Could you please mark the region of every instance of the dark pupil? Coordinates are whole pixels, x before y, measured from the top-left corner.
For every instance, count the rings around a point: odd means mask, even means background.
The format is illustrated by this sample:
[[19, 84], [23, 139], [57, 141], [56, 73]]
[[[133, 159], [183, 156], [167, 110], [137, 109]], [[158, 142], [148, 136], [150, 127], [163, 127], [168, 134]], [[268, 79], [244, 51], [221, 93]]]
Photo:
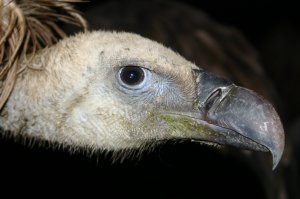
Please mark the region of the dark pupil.
[[134, 85], [138, 84], [143, 81], [144, 77], [144, 74], [143, 70], [139, 67], [133, 66], [126, 66], [128, 67], [124, 67], [121, 72], [120, 77], [123, 82], [124, 83], [130, 85]]

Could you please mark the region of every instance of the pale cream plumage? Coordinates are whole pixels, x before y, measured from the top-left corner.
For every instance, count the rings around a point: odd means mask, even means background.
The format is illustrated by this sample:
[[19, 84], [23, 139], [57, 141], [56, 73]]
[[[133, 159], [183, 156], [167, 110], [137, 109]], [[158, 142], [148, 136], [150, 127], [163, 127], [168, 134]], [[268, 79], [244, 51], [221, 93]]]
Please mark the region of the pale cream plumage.
[[[146, 104], [141, 100], [137, 100], [135, 104], [131, 104], [127, 96], [114, 85], [116, 78], [116, 69], [126, 65], [138, 65], [160, 74], [166, 75], [173, 85], [169, 89], [179, 93], [173, 93], [190, 102], [195, 98], [195, 82], [191, 81], [192, 77], [192, 70], [195, 66], [170, 50], [157, 43], [133, 34], [128, 33], [92, 32], [93, 33], [80, 34], [62, 41], [53, 47], [42, 50], [30, 63], [22, 63], [29, 66], [19, 77], [14, 90], [5, 107], [0, 121], [3, 128], [14, 133], [21, 133], [30, 137], [36, 137], [69, 145], [82, 146], [89, 146], [106, 149], [118, 149], [136, 147], [151, 139], [162, 139], [166, 134], [158, 135], [159, 130], [152, 129], [152, 134], [140, 143], [134, 140], [139, 134], [138, 129], [144, 128], [142, 123], [151, 116], [163, 101], [168, 101], [165, 92], [153, 94], [152, 104]], [[142, 105], [148, 109], [145, 113], [141, 112]], [[136, 131], [127, 128], [136, 127]], [[176, 100], [168, 102], [176, 104]]]

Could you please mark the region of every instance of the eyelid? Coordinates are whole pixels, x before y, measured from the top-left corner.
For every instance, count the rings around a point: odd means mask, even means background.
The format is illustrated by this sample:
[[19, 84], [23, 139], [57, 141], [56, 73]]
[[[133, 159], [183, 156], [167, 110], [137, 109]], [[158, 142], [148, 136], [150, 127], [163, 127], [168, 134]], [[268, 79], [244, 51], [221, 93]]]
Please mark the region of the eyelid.
[[129, 66], [134, 66], [139, 67], [144, 70], [147, 70], [151, 72], [155, 72], [151, 69], [147, 68], [143, 66], [131, 64], [127, 64], [129, 65], [124, 65], [116, 67], [115, 70], [118, 71], [119, 71], [123, 68]]

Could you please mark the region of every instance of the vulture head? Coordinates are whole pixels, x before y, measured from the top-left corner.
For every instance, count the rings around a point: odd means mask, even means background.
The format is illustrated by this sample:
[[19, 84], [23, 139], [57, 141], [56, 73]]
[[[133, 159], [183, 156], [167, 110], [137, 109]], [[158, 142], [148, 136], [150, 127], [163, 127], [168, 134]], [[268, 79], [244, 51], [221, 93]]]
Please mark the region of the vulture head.
[[132, 33], [95, 31], [79, 34], [63, 40], [51, 47], [41, 50], [33, 57], [23, 60], [22, 67], [26, 69], [19, 74], [13, 91], [7, 102], [1, 111], [0, 120], [0, 125], [2, 129], [10, 134], [41, 139], [69, 146], [116, 151], [127, 149], [145, 148], [151, 144], [172, 139], [186, 139], [207, 144], [228, 145], [251, 150], [270, 152], [273, 158], [273, 168], [277, 165], [281, 157], [284, 146], [284, 134], [282, 125], [278, 116], [272, 105], [258, 95], [248, 89], [237, 86], [228, 81], [203, 70], [171, 50], [153, 41]]

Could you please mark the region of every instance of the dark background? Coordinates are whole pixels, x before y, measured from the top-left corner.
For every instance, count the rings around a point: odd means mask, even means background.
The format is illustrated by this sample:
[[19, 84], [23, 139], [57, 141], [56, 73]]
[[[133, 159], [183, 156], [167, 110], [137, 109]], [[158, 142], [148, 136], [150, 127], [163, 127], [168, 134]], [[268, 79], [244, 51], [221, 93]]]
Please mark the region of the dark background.
[[[86, 197], [92, 196], [100, 198], [217, 198], [266, 198], [266, 191], [256, 171], [232, 149], [228, 149], [226, 153], [221, 153], [219, 150], [189, 142], [176, 143], [172, 142], [160, 146], [152, 152], [141, 157], [141, 159], [126, 160], [122, 163], [111, 164], [110, 155], [97, 154], [90, 157], [80, 152], [71, 155], [67, 150], [40, 147], [35, 144], [30, 147], [22, 142], [6, 138], [0, 138], [0, 180], [2, 185], [1, 192], [11, 188], [15, 191], [9, 191], [10, 195], [21, 194], [30, 196], [37, 195], [37, 190], [42, 191], [42, 195], [48, 195], [60, 196], [61, 192], [70, 196], [82, 194]], [[277, 2], [264, 0], [265, 1], [194, 1], [190, 0], [184, 2], [207, 13], [210, 17], [219, 22], [239, 29], [258, 51], [266, 72], [276, 88], [281, 101], [282, 108], [280, 114], [284, 122], [284, 126], [287, 132], [292, 135], [292, 144], [296, 145], [299, 141], [298, 123], [300, 116], [299, 94], [298, 81], [300, 73], [300, 41], [299, 37], [300, 29], [299, 12], [295, 3], [288, 1]], [[97, 5], [108, 1], [94, 1], [89, 4], [85, 3], [79, 7], [83, 12]], [[288, 198], [296, 198], [296, 193], [290, 193]], [[298, 173], [285, 173], [282, 175], [298, 175]], [[265, 163], [271, 168], [270, 161]], [[277, 170], [273, 175], [279, 175]], [[297, 150], [297, 145], [292, 150]]]

